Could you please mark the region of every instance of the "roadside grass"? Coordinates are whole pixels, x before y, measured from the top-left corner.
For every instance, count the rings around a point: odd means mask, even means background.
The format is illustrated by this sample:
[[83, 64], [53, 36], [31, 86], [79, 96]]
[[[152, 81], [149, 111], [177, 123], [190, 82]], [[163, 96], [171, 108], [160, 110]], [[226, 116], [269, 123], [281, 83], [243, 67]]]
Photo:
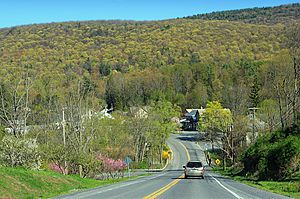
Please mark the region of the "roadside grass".
[[135, 163], [135, 162], [130, 164], [132, 165], [130, 167], [134, 170], [143, 169], [147, 170], [145, 169], [160, 169], [164, 167], [166, 163], [160, 164], [152, 164], [150, 167], [149, 164], [145, 161], [141, 161], [143, 162]]
[[50, 171], [39, 171], [27, 170], [22, 168], [18, 168], [0, 167], [0, 198], [6, 199], [15, 198], [48, 198], [89, 188], [93, 188], [97, 187], [116, 183], [132, 179], [138, 178], [138, 176], [126, 177], [118, 179], [98, 180], [86, 178], [81, 178], [76, 175], [69, 175], [65, 176], [61, 174]]
[[213, 171], [222, 175], [230, 177], [235, 180], [254, 187], [264, 190], [283, 195], [291, 197], [296, 199], [300, 199], [300, 175], [299, 175], [292, 179], [288, 179], [284, 181], [260, 181], [242, 176], [236, 174], [240, 171], [232, 169], [229, 169], [225, 171], [221, 168], [215, 167]]

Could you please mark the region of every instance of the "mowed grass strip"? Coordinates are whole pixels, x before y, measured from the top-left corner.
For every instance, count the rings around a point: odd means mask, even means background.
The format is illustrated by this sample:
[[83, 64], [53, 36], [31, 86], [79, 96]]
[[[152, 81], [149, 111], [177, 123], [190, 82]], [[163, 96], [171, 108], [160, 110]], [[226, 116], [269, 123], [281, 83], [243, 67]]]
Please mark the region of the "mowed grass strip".
[[234, 174], [238, 171], [233, 171], [230, 169], [226, 170], [228, 171], [223, 171], [220, 167], [219, 169], [215, 168], [213, 171], [222, 175], [227, 176], [237, 181], [241, 182], [250, 186], [258, 188], [267, 191], [287, 196], [297, 199], [300, 199], [300, 174], [291, 179], [287, 179], [283, 181], [261, 181], [248, 178]]
[[264, 190], [279, 194], [291, 197], [296, 199], [300, 199], [300, 181], [293, 181], [295, 180], [289, 181], [284, 181], [280, 182], [274, 181], [254, 181], [248, 180], [241, 178], [234, 178], [237, 180], [254, 187]]
[[[64, 176], [64, 175], [49, 171], [38, 171], [28, 170], [21, 168], [16, 168], [0, 167], [0, 199], [21, 198], [47, 198], [56, 196], [75, 191], [102, 186], [119, 182], [128, 180], [129, 178], [125, 178], [104, 180], [98, 180], [85, 178], [81, 178], [76, 175], [70, 175]], [[137, 177], [131, 177], [131, 179]]]

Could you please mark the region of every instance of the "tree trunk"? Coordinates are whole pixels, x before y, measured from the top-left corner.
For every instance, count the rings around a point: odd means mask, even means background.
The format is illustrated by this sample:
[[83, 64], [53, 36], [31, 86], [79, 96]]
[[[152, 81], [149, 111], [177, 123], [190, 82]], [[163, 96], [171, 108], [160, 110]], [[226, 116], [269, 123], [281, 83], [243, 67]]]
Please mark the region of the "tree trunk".
[[137, 162], [139, 161], [139, 143], [140, 137], [138, 136], [135, 142], [135, 150], [134, 161]]
[[223, 169], [225, 172], [226, 168], [226, 154], [224, 152], [223, 159]]
[[82, 179], [83, 177], [83, 170], [82, 165], [79, 165], [79, 174]]
[[281, 127], [283, 130], [285, 126], [284, 121], [283, 115], [282, 104], [281, 98], [279, 90], [279, 86], [278, 85], [276, 86], [277, 92], [277, 96], [279, 107], [280, 119], [281, 123]]
[[296, 123], [297, 121], [297, 105], [298, 89], [298, 80], [297, 65], [296, 59], [295, 56], [293, 60], [294, 70], [294, 88], [293, 103], [293, 122]]
[[160, 164], [162, 164], [163, 159], [162, 154], [163, 156], [163, 143], [161, 143], [160, 148]]
[[136, 145], [135, 156], [135, 162], [138, 162], [139, 161], [138, 157], [139, 153], [139, 145]]
[[210, 131], [210, 135], [211, 147], [212, 151], [214, 151], [214, 144], [213, 137], [212, 133], [214, 132]]
[[145, 142], [142, 152], [142, 159], [141, 159], [143, 162], [144, 158], [147, 145], [147, 142]]

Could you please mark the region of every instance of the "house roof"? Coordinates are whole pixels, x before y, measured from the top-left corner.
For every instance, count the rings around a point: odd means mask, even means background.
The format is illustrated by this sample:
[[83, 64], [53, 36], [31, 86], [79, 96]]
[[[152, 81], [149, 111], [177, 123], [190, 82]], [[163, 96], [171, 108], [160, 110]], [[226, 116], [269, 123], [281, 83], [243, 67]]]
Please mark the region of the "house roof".
[[203, 110], [202, 106], [200, 109], [186, 109], [186, 112], [189, 113], [193, 111], [193, 110], [197, 110], [199, 113], [199, 115], [202, 115], [205, 110], [204, 108]]
[[199, 113], [200, 112], [196, 109], [193, 110], [185, 114], [187, 116], [196, 116], [197, 112]]
[[142, 118], [146, 118], [148, 117], [149, 107], [145, 106], [143, 107], [130, 107], [130, 111], [129, 109], [131, 115], [133, 115], [135, 117]]

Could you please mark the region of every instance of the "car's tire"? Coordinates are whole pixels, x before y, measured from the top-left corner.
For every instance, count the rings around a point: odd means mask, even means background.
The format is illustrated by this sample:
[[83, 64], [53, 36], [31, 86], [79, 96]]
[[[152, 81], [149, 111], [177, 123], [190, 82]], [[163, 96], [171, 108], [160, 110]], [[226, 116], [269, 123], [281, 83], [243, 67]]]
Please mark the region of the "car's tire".
[[202, 179], [204, 179], [204, 176], [201, 176]]

